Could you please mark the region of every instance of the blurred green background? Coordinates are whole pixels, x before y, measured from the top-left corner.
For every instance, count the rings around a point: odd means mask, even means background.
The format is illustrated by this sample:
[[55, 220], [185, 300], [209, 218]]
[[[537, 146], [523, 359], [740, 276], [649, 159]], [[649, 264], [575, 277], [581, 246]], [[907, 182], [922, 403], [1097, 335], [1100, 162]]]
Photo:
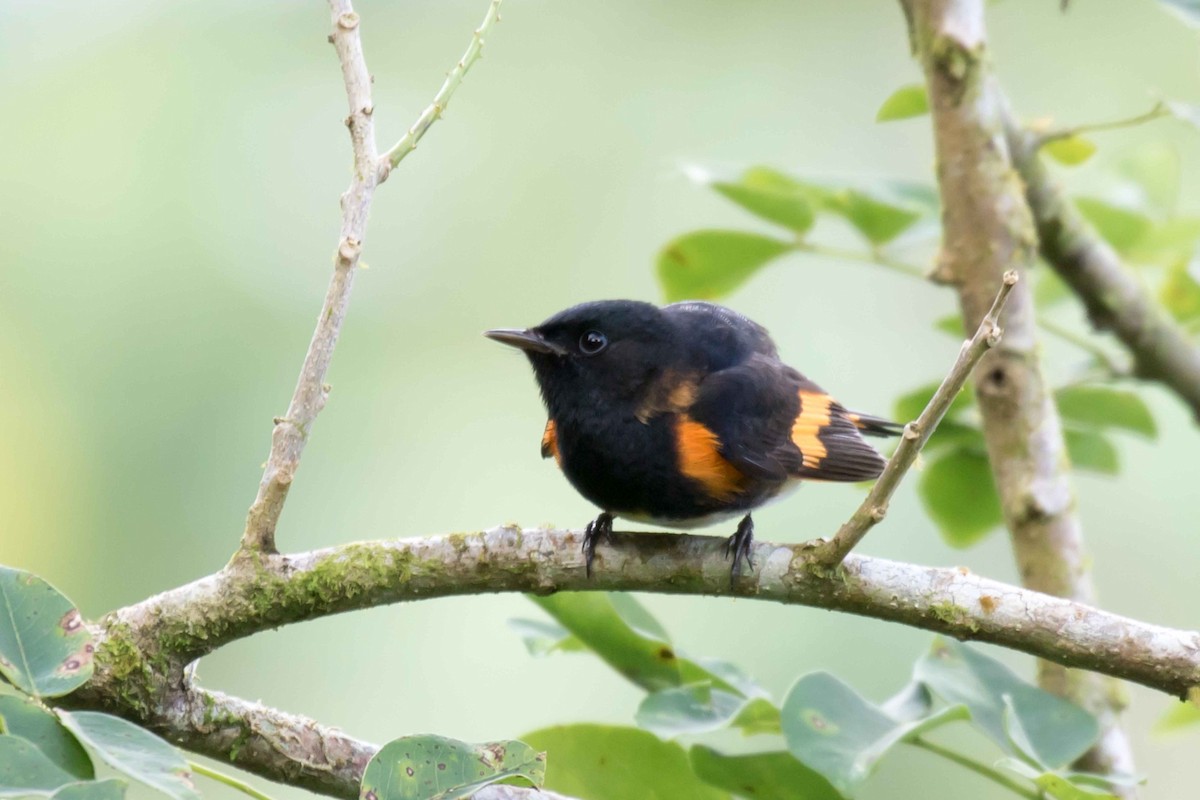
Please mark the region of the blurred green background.
[[[342, 88], [323, 2], [4, 0], [0, 17], [0, 559], [53, 581], [93, 616], [218, 569], [233, 551], [268, 448], [272, 416], [284, 411], [328, 278], [350, 158]], [[748, 216], [680, 176], [680, 164], [771, 164], [807, 177], [932, 179], [928, 119], [876, 126], [874, 111], [896, 86], [919, 79], [895, 2], [754, 0], [507, 0], [502, 21], [446, 116], [377, 195], [357, 290], [330, 377], [335, 391], [313, 435], [278, 533], [282, 549], [300, 550], [367, 538], [416, 536], [513, 522], [581, 526], [594, 512], [537, 453], [544, 416], [524, 359], [481, 338], [484, 328], [532, 324], [576, 301], [615, 296], [659, 300], [652, 259], [666, 239], [697, 226], [754, 227]], [[238, 642], [200, 664], [202, 683], [321, 719], [371, 741], [430, 731], [469, 740], [499, 739], [552, 723], [589, 720], [629, 723], [640, 694], [590, 657], [530, 658], [504, 620], [539, 613], [521, 596], [437, 600], [323, 620]], [[771, 267], [728, 302], [771, 328], [786, 358], [853, 407], [887, 413], [895, 396], [943, 373], [957, 346], [929, 323], [954, 310], [952, 293], [867, 266], [798, 255]], [[989, 7], [994, 62], [1019, 111], [1072, 124], [1140, 113], [1158, 96], [1200, 101], [1196, 36], [1148, 0], [1076, 1], [1065, 17], [1047, 0], [1009, 0]], [[1151, 622], [1197, 627], [1196, 428], [1170, 395], [1147, 390], [1161, 427], [1159, 441], [1122, 440], [1120, 478], [1077, 477], [1078, 500], [1104, 607]], [[800, 673], [828, 668], [877, 700], [901, 686], [929, 634], [828, 612], [742, 601], [646, 596], [684, 651], [735, 659], [780, 696]], [[428, 102], [486, 9], [484, 0], [361, 0], [381, 146], [395, 140]], [[910, 480], [863, 552], [1014, 579], [1012, 560], [1002, 534], [965, 553], [945, 546], [915, 498]], [[1120, 161], [1145, 142], [1168, 142], [1182, 157], [1184, 209], [1200, 207], [1200, 134], [1172, 121], [1102, 136], [1099, 156], [1063, 177], [1075, 188], [1109, 193]], [[1149, 799], [1193, 794], [1196, 734], [1161, 740], [1148, 730], [1172, 700], [1135, 688], [1129, 722]], [[888, 758], [864, 797], [1007, 797], [968, 774], [916, 752]], [[756, 516], [762, 538], [795, 541], [830, 534], [860, 499], [855, 487], [814, 486]], [[1049, 371], [1065, 378], [1080, 355], [1049, 344]], [[1008, 653], [1010, 664], [1032, 676], [1032, 660]]]

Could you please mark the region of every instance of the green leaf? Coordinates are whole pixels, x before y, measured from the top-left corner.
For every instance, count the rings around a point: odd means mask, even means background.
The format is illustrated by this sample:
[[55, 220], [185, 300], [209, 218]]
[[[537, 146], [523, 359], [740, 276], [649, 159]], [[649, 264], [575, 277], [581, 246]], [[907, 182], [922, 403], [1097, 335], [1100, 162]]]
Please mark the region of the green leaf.
[[32, 743], [22, 738], [9, 735], [0, 735], [0, 796], [23, 795], [33, 793], [51, 792], [57, 788], [76, 781], [76, 777], [58, 767]]
[[55, 697], [67, 694], [87, 681], [92, 676], [94, 644], [78, 611], [70, 601], [47, 582], [25, 571], [0, 566], [0, 674], [23, 692], [40, 697]]
[[815, 220], [815, 213], [811, 193], [802, 185], [766, 168], [753, 168], [745, 171], [737, 181], [710, 181], [706, 174], [704, 178], [719, 193], [759, 217], [781, 225], [798, 234], [803, 234], [810, 230]]
[[1085, 162], [1097, 151], [1097, 146], [1090, 140], [1084, 137], [1076, 135], [1052, 140], [1043, 146], [1043, 150], [1052, 158], [1062, 164], [1069, 166], [1075, 166]]
[[520, 635], [530, 655], [543, 656], [555, 652], [582, 652], [588, 649], [581, 641], [560, 625], [547, 621], [518, 618], [508, 620], [509, 627]]
[[51, 800], [122, 800], [128, 784], [122, 780], [109, 778], [104, 780], [76, 782], [61, 787], [51, 796]]
[[1053, 773], [1046, 773], [1034, 779], [1035, 785], [1049, 796], [1055, 800], [1119, 800], [1116, 796], [1107, 792], [1097, 791], [1077, 785], [1064, 777]]
[[154, 734], [130, 722], [108, 714], [82, 711], [73, 712], [59, 711], [58, 714], [64, 725], [92, 753], [118, 772], [166, 794], [176, 800], [200, 800], [187, 763], [175, 748]]
[[939, 455], [922, 472], [918, 486], [919, 493], [925, 507], [947, 542], [956, 547], [967, 547], [979, 541], [990, 531], [1003, 522], [1003, 515], [987, 457], [973, 448], [956, 447]]
[[1075, 386], [1061, 389], [1054, 394], [1062, 418], [1082, 425], [1103, 428], [1121, 428], [1153, 438], [1157, 435], [1156, 424], [1148, 408], [1139, 396], [1133, 392], [1117, 390], [1099, 386]]
[[725, 230], [702, 230], [682, 235], [667, 244], [659, 254], [657, 266], [659, 280], [669, 301], [719, 298], [732, 292], [770, 261], [790, 251], [793, 247], [789, 243], [755, 233]]
[[926, 114], [929, 110], [928, 98], [925, 85], [921, 83], [915, 83], [900, 87], [887, 98], [880, 107], [877, 113], [876, 122], [883, 122], [910, 118]]
[[704, 784], [692, 771], [685, 751], [677, 744], [660, 740], [652, 734], [634, 728], [587, 724], [579, 724], [546, 728], [523, 736], [523, 740], [547, 752], [548, 764], [545, 788], [571, 796], [595, 800], [731, 800], [729, 793]]
[[779, 712], [771, 703], [762, 698], [750, 698], [713, 687], [710, 681], [652, 692], [641, 702], [634, 718], [639, 726], [661, 737], [670, 738], [685, 734], [696, 734], [721, 729], [732, 725], [757, 732], [779, 731]]
[[1093, 198], [1079, 197], [1075, 201], [1080, 212], [1119, 253], [1126, 255], [1152, 230], [1154, 224], [1150, 218], [1141, 213]]
[[1160, 4], [1167, 10], [1188, 25], [1192, 27], [1200, 27], [1200, 0], [1159, 0]]
[[1035, 303], [1040, 306], [1051, 306], [1071, 297], [1071, 289], [1057, 274], [1048, 269], [1041, 269], [1037, 271], [1038, 277], [1033, 289]]
[[1064, 433], [1066, 446], [1073, 468], [1099, 473], [1113, 475], [1119, 473], [1119, 458], [1116, 448], [1106, 436], [1094, 430], [1085, 430], [1065, 428]]
[[0, 732], [23, 738], [32, 744], [55, 765], [79, 779], [89, 780], [94, 777], [94, 770], [90, 759], [76, 739], [62, 726], [57, 717], [32, 702], [16, 696], [0, 696]]
[[696, 744], [689, 750], [692, 769], [706, 783], [745, 797], [767, 800], [842, 800], [842, 795], [837, 792], [824, 777], [800, 763], [791, 754], [781, 751], [732, 756], [722, 754], [711, 748]]
[[1171, 265], [1191, 259], [1200, 240], [1200, 218], [1191, 216], [1173, 217], [1161, 223], [1156, 223], [1139, 239], [1129, 247], [1128, 256], [1129, 260], [1145, 263]]
[[818, 672], [803, 676], [793, 687], [784, 702], [782, 710], [783, 731], [789, 752], [803, 763], [823, 776], [841, 793], [850, 796], [869, 775], [881, 758], [896, 744], [951, 721], [969, 718], [965, 706], [955, 705], [924, 718], [909, 722], [900, 722], [890, 717], [878, 707], [866, 701], [847, 685], [828, 673]]
[[1154, 728], [1157, 733], [1173, 732], [1183, 728], [1200, 725], [1200, 706], [1192, 701], [1177, 702], [1168, 712], [1159, 719]]
[[523, 742], [510, 740], [480, 744], [470, 744], [435, 735], [418, 735], [399, 738], [383, 746], [368, 763], [361, 782], [360, 800], [456, 800], [467, 797], [493, 783], [519, 777], [536, 786], [541, 786], [545, 776], [545, 754]]
[[1178, 263], [1168, 271], [1166, 280], [1160, 290], [1160, 301], [1177, 321], [1186, 322], [1200, 318], [1200, 283], [1190, 274], [1186, 263]]
[[860, 233], [874, 245], [881, 246], [894, 239], [918, 221], [922, 215], [919, 211], [885, 202], [864, 191], [846, 188], [829, 191], [826, 196], [825, 208], [842, 216]]
[[963, 323], [961, 315], [957, 314], [952, 314], [937, 319], [934, 323], [934, 328], [958, 339], [962, 340], [968, 338]]
[[967, 705], [976, 726], [1009, 753], [1015, 750], [1005, 723], [1006, 698], [1011, 704], [1014, 717], [1039, 762], [1047, 767], [1058, 767], [1073, 761], [1094, 744], [1099, 735], [1099, 727], [1094, 717], [1074, 704], [1040, 689], [1022, 680], [1007, 667], [977, 650], [951, 640], [938, 638], [927, 655], [917, 662], [913, 675], [947, 703]]
[[580, 641], [614, 669], [633, 683], [650, 692], [682, 685], [680, 660], [668, 640], [656, 632], [636, 628], [620, 615], [613, 602], [614, 594], [560, 592], [546, 596], [531, 596], [531, 600], [540, 606]]

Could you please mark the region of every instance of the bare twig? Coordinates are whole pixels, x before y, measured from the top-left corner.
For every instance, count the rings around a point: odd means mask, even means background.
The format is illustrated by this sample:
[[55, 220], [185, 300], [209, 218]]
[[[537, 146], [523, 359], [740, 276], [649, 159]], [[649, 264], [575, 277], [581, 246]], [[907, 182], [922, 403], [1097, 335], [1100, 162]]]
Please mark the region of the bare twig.
[[[127, 703], [126, 710], [157, 707], [187, 663], [233, 641], [283, 625], [391, 603], [494, 592], [635, 591], [689, 595], [737, 596], [848, 612], [1004, 646], [1064, 664], [1129, 679], [1179, 697], [1200, 683], [1200, 634], [1135, 621], [1076, 602], [982, 578], [963, 569], [922, 567], [852, 554], [834, 571], [813, 561], [811, 544], [757, 543], [753, 555], [756, 571], [730, 587], [722, 538], [665, 533], [614, 534], [613, 543], [597, 548], [597, 570], [589, 580], [580, 550], [582, 532], [504, 527], [481, 532], [420, 539], [364, 542], [274, 558], [260, 564], [234, 563], [220, 572], [117, 611], [102, 620], [98, 629], [97, 674], [78, 696], [90, 704]], [[127, 661], [130, 652], [139, 654], [137, 663]]]
[[1035, 137], [1019, 126], [1005, 105], [1005, 132], [1015, 165], [1024, 182], [1026, 196], [1038, 229], [1041, 255], [1082, 301], [1094, 329], [1113, 332], [1133, 356], [1135, 376], [1163, 384], [1189, 406], [1195, 420], [1200, 423], [1200, 348], [1181, 327], [1174, 323], [1140, 283], [1122, 264], [1119, 255], [1086, 221], [1047, 170], [1038, 155]]
[[355, 272], [358, 265], [374, 191], [401, 159], [411, 151], [435, 119], [439, 118], [470, 66], [482, 55], [483, 35], [499, 18], [500, 0], [492, 0], [482, 25], [475, 31], [467, 51], [450, 74], [435, 99], [401, 140], [382, 158], [377, 151], [373, 120], [372, 81], [364, 56], [360, 33], [361, 21], [350, 0], [329, 0], [333, 30], [328, 39], [336, 48], [343, 75], [349, 112], [346, 122], [350, 132], [354, 165], [351, 184], [341, 197], [342, 222], [334, 263], [334, 272], [286, 415], [275, 420], [270, 452], [256, 497], [248, 513], [239, 553], [275, 553], [275, 531], [311, 427], [326, 401], [330, 389], [325, 379], [349, 302]]
[[847, 556], [870, 529], [885, 517], [891, 497], [985, 353], [1000, 342], [1002, 332], [998, 321], [1009, 294], [1018, 282], [1018, 274], [1013, 270], [1005, 274], [992, 306], [979, 325], [973, 337], [964, 342], [955, 363], [916, 421], [910, 422], [905, 426], [903, 438], [865, 499], [848, 521], [842, 525], [832, 539], [816, 548], [815, 560], [829, 566], [836, 566]]
[[[1036, 254], [1037, 238], [1032, 216], [1010, 161], [1001, 110], [1002, 100], [989, 72], [983, 0], [902, 0], [913, 22], [917, 55], [925, 71], [934, 128], [944, 233], [938, 276], [957, 287], [966, 329], [973, 329], [989, 309], [997, 280], [1005, 271], [1030, 267]], [[1025, 284], [1015, 287], [1004, 316], [1005, 341], [985, 355], [975, 385], [989, 457], [1022, 579], [1026, 587], [1086, 603], [1095, 602], [1081, 528], [1076, 515], [1061, 422], [1040, 365], [1031, 291]], [[1046, 689], [1073, 699], [1100, 716], [1106, 732], [1101, 744], [1089, 754], [1085, 767], [1134, 773], [1131, 751], [1117, 723], [1120, 693], [1094, 676], [1065, 670], [1061, 661], [1045, 660], [1039, 663], [1039, 683]]]
[[494, 24], [500, 20], [500, 7], [502, 0], [491, 0], [487, 13], [479, 27], [474, 31], [470, 44], [462, 57], [448, 73], [445, 81], [432, 102], [421, 114], [408, 131], [384, 156], [390, 168], [394, 168], [411, 152], [416, 148], [420, 140], [435, 121], [441, 118], [452, 96], [473, 64], [481, 57], [485, 43], [484, 38]]
[[327, 400], [329, 389], [325, 379], [346, 312], [361, 251], [374, 190], [384, 174], [376, 149], [371, 94], [371, 78], [364, 58], [360, 34], [360, 20], [349, 0], [330, 0], [332, 31], [329, 40], [335, 46], [342, 69], [349, 110], [346, 123], [350, 131], [355, 169], [350, 186], [341, 197], [342, 223], [330, 284], [286, 415], [275, 420], [271, 449], [255, 500], [249, 510], [241, 542], [241, 552], [275, 553], [275, 530], [312, 425]]

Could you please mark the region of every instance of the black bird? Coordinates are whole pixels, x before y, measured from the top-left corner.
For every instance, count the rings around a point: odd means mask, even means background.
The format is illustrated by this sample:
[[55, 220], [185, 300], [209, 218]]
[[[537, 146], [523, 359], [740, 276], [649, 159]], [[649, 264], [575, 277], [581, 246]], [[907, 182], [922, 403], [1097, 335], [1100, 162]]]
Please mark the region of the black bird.
[[732, 557], [731, 580], [736, 580], [743, 559], [751, 569], [752, 510], [805, 480], [861, 481], [878, 477], [886, 462], [862, 435], [889, 436], [901, 434], [902, 426], [879, 418], [850, 412], [809, 379], [781, 361], [765, 328], [724, 306], [694, 300], [660, 308], [643, 302], [616, 300], [585, 303], [560, 312], [534, 328], [488, 330], [485, 336], [524, 351], [531, 363], [549, 415], [540, 446], [543, 457], [553, 456], [572, 485], [603, 512], [587, 526], [583, 547], [590, 576], [597, 538], [611, 534], [613, 516], [683, 529], [743, 515], [725, 550]]

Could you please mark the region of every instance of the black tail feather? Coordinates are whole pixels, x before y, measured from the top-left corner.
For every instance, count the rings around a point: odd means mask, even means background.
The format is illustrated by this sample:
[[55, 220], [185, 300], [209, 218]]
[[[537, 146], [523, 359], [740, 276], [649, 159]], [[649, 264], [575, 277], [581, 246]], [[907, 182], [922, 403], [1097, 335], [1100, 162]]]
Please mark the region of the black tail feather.
[[879, 437], [893, 437], [902, 435], [905, 427], [903, 423], [896, 423], [883, 418], [851, 412], [847, 415], [857, 428], [865, 435]]

